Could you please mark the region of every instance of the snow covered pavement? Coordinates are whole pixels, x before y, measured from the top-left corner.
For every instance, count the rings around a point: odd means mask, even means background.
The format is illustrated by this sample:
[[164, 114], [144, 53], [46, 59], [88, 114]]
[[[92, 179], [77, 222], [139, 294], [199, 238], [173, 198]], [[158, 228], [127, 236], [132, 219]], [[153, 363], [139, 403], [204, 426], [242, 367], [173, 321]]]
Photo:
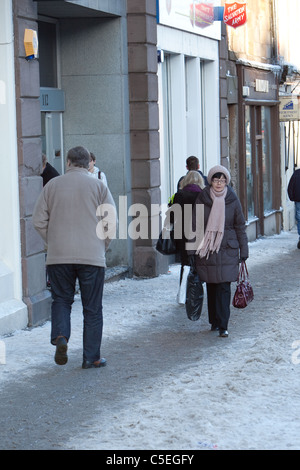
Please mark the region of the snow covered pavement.
[[108, 361], [107, 367], [99, 370], [82, 370], [82, 317], [80, 296], [75, 299], [72, 316], [72, 331], [69, 346], [69, 360], [66, 366], [58, 366], [53, 362], [54, 348], [49, 344], [50, 323], [31, 330], [18, 331], [12, 336], [0, 338], [5, 349], [6, 364], [0, 364], [0, 449], [155, 450], [197, 450], [300, 449], [300, 426], [298, 418], [300, 406], [300, 275], [300, 250], [296, 248], [298, 236], [293, 230], [250, 243], [250, 257], [247, 264], [256, 299], [244, 310], [237, 310], [232, 307], [228, 338], [219, 338], [217, 333], [210, 331], [207, 319], [206, 298], [200, 320], [196, 322], [189, 321], [183, 308], [176, 304], [179, 270], [179, 265], [172, 266], [169, 273], [153, 279], [126, 279], [106, 284], [104, 292], [104, 326], [102, 354]]

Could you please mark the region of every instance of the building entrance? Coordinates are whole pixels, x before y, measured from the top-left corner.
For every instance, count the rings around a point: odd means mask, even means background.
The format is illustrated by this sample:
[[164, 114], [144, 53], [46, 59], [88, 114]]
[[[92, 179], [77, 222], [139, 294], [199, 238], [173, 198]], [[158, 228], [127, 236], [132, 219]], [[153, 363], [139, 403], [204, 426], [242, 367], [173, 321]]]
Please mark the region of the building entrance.
[[65, 167], [63, 151], [63, 112], [65, 107], [64, 102], [64, 93], [61, 89], [41, 88], [40, 98], [41, 110], [41, 123], [42, 133], [41, 137], [42, 141], [42, 151], [47, 157], [48, 162], [61, 174], [65, 172]]

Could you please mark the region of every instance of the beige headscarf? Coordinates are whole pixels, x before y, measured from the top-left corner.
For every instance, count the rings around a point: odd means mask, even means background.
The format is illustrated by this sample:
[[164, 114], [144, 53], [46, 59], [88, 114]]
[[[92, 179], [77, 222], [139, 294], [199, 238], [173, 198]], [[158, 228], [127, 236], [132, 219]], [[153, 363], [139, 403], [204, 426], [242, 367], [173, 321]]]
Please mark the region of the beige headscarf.
[[[201, 242], [196, 252], [201, 258], [207, 257], [206, 259], [214, 252], [218, 253], [224, 235], [225, 219], [225, 198], [227, 193], [227, 184], [223, 191], [217, 192], [210, 186], [210, 195], [213, 202], [209, 216], [203, 240]], [[209, 185], [211, 182], [212, 176], [217, 173], [223, 173], [226, 177], [226, 184], [230, 182], [230, 175], [227, 169], [219, 165], [217, 165], [210, 170], [208, 175]]]

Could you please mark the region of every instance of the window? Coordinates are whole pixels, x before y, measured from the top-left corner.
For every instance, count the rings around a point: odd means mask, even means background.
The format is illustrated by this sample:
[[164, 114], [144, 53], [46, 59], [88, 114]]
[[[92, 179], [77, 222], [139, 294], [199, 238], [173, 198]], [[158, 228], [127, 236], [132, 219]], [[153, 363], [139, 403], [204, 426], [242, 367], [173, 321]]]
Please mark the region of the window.
[[162, 94], [161, 99], [163, 115], [161, 122], [161, 129], [163, 145], [164, 144], [161, 162], [161, 173], [163, 180], [162, 202], [167, 203], [170, 196], [174, 193], [173, 180], [173, 154], [171, 150], [172, 148], [171, 141], [172, 143], [172, 130], [171, 95], [171, 83], [170, 60], [170, 56], [165, 53], [162, 71]]
[[273, 164], [272, 156], [273, 152], [272, 143], [272, 106], [245, 105], [245, 163], [247, 199], [247, 212], [248, 220], [255, 218], [260, 219], [260, 226], [259, 233], [264, 233], [264, 226], [263, 221], [264, 217], [274, 210], [273, 179]]
[[250, 106], [245, 106], [245, 124], [246, 146], [246, 174], [247, 196], [248, 220], [255, 216], [254, 201], [254, 184], [252, 156], [251, 133], [250, 110]]
[[40, 74], [40, 87], [57, 87], [57, 50], [56, 37], [57, 39], [56, 29], [57, 27], [55, 23], [46, 22], [40, 21], [38, 25], [39, 43], [39, 52]]
[[272, 211], [273, 207], [272, 186], [272, 153], [271, 130], [271, 108], [262, 106], [261, 109], [261, 117], [262, 149], [262, 168], [263, 190], [264, 212]]

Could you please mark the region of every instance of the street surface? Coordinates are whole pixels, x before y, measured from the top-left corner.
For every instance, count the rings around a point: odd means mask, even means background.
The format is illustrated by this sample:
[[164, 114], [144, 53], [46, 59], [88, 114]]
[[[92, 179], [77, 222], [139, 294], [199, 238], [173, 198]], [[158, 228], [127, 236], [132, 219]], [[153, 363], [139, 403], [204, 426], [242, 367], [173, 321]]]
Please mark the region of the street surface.
[[[254, 301], [242, 312], [232, 307], [228, 338], [220, 338], [208, 328], [206, 302], [200, 320], [194, 323], [188, 320], [184, 308], [175, 304], [180, 266], [171, 266], [170, 273], [154, 279], [126, 279], [106, 284], [104, 292], [104, 330], [102, 354], [107, 360], [107, 367], [97, 370], [82, 370], [82, 320], [80, 296], [76, 296], [72, 316], [72, 331], [69, 346], [69, 361], [65, 367], [54, 364], [54, 347], [49, 344], [50, 323], [31, 330], [19, 331], [8, 337], [0, 338], [6, 349], [6, 364], [0, 364], [0, 449], [25, 450], [135, 450], [197, 450], [300, 449], [300, 320], [300, 251], [296, 247], [298, 239], [296, 232], [292, 231], [250, 243], [250, 257], [247, 264], [255, 297]], [[232, 294], [236, 287], [232, 283]]]

